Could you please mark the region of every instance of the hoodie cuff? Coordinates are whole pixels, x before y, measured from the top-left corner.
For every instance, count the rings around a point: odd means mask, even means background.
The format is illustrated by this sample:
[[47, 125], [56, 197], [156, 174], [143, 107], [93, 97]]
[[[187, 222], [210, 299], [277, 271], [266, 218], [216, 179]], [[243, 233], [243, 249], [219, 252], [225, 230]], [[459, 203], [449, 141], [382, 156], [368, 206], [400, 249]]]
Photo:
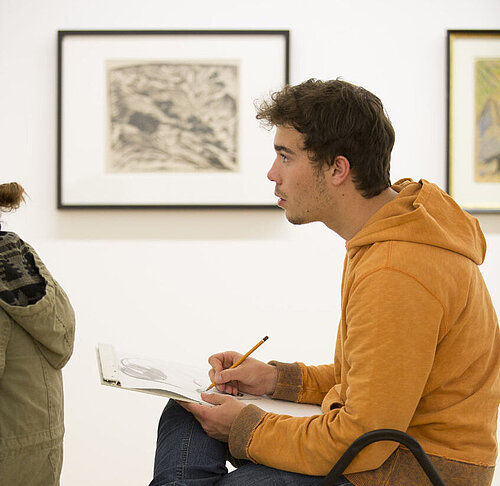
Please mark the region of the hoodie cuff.
[[286, 400], [287, 401], [297, 402], [299, 398], [299, 394], [303, 387], [302, 370], [299, 363], [284, 363], [276, 361], [271, 361], [267, 364], [274, 365], [277, 369], [277, 382], [275, 390], [273, 394], [268, 396], [274, 399]]
[[251, 460], [247, 453], [254, 429], [259, 425], [266, 413], [266, 412], [255, 405], [251, 404], [243, 408], [234, 421], [230, 428], [228, 444], [231, 455], [235, 458]]

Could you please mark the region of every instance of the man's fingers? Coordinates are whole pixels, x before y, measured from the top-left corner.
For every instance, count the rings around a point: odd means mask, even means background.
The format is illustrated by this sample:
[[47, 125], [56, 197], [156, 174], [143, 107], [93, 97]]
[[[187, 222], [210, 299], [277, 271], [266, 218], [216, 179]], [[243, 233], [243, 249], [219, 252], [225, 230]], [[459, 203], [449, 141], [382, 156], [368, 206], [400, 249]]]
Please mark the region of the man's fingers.
[[223, 365], [222, 361], [218, 355], [212, 355], [208, 360], [209, 363], [212, 368], [209, 373], [212, 373], [212, 371], [215, 373], [219, 372], [223, 370]]
[[201, 398], [205, 401], [212, 404], [217, 405], [221, 405], [229, 400], [233, 399], [233, 397], [229, 395], [225, 395], [214, 393], [201, 393]]
[[186, 410], [191, 413], [196, 414], [198, 411], [200, 407], [204, 406], [198, 403], [184, 402], [185, 401], [176, 400], [177, 403]]
[[188, 407], [187, 408], [188, 403], [187, 402], [183, 402], [178, 400], [176, 400], [177, 404], [179, 405], [188, 411], [190, 411]]
[[209, 377], [212, 382], [214, 382], [215, 373], [216, 373], [215, 369], [213, 368], [212, 367], [209, 371]]
[[233, 351], [225, 351], [227, 352], [218, 353], [210, 356], [208, 359], [209, 364], [217, 371], [219, 371], [223, 369], [227, 369], [235, 363], [242, 356], [240, 353]]
[[224, 384], [228, 383], [232, 381], [238, 381], [239, 377], [241, 374], [241, 370], [237, 368], [223, 370], [215, 373], [214, 377], [215, 383], [220, 384]]

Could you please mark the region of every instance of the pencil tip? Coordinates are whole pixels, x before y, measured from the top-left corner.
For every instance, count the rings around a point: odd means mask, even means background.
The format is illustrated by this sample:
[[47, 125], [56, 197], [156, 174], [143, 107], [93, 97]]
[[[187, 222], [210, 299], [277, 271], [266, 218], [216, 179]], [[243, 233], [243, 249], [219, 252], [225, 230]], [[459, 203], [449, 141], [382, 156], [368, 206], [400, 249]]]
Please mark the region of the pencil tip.
[[265, 336], [263, 339], [263, 341], [266, 341], [268, 338], [268, 336]]

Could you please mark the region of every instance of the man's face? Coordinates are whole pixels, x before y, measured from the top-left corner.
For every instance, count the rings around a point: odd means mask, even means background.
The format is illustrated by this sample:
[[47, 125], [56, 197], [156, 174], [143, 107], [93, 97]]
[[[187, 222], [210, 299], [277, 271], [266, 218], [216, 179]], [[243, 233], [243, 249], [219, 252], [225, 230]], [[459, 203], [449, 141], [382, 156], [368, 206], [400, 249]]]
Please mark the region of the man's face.
[[287, 219], [293, 224], [303, 224], [315, 221], [324, 221], [328, 199], [328, 194], [324, 172], [318, 172], [303, 147], [303, 139], [301, 134], [293, 128], [278, 126], [276, 132], [274, 143], [275, 150], [277, 155], [267, 177], [276, 184], [275, 195], [280, 198], [277, 204], [285, 210]]

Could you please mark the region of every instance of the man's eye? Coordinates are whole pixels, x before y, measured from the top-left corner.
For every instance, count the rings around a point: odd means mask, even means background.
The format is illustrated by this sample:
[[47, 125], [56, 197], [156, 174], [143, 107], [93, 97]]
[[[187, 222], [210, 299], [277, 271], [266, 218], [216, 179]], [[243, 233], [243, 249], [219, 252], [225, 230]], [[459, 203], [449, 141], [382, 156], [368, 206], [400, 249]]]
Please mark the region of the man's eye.
[[282, 154], [280, 154], [281, 157], [283, 162], [287, 162], [288, 161], [288, 157], [286, 155]]

